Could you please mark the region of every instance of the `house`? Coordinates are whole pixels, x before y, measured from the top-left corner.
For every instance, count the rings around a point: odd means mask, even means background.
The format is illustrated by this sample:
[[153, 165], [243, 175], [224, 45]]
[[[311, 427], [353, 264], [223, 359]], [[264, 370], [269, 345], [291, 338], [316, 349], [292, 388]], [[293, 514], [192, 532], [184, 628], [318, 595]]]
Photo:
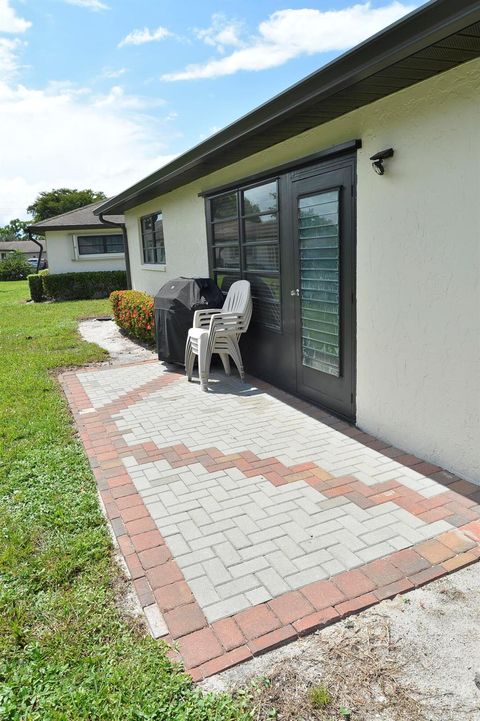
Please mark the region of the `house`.
[[27, 228], [30, 233], [45, 235], [50, 273], [78, 272], [108, 270], [125, 270], [125, 257], [123, 228], [124, 218], [121, 214], [109, 215], [104, 221], [94, 212], [103, 204], [98, 201], [81, 208], [35, 223]]
[[125, 214], [133, 288], [155, 293], [165, 281], [178, 275], [212, 276], [224, 290], [237, 278], [250, 279], [254, 298], [253, 322], [242, 346], [248, 371], [298, 396], [328, 408], [372, 434], [472, 480], [480, 481], [480, 224], [477, 204], [480, 193], [480, 2], [440, 0], [425, 5], [311, 75], [97, 208], [95, 212]]
[[[0, 260], [4, 260], [11, 253], [16, 251], [22, 253], [25, 259], [34, 258], [38, 259], [40, 249], [38, 244], [30, 240], [12, 240], [10, 241], [0, 241]], [[39, 241], [41, 244], [43, 249], [42, 254], [42, 259], [46, 258], [44, 248], [45, 244], [43, 241]]]

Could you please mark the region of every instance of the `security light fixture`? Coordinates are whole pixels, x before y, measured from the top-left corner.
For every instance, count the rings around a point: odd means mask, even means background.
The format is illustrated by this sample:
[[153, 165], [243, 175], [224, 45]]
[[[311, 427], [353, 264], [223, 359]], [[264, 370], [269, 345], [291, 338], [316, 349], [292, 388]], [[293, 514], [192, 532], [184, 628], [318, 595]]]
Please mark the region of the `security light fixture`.
[[393, 148], [388, 148], [373, 155], [369, 158], [372, 162], [372, 166], [376, 173], [380, 175], [383, 175], [385, 171], [384, 164], [384, 160], [393, 156], [394, 152]]

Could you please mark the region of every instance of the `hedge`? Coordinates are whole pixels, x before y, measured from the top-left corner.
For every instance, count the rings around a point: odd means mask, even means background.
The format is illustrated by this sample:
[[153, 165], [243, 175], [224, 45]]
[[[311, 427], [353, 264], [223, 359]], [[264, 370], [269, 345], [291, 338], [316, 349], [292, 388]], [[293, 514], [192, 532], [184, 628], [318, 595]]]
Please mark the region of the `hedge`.
[[41, 302], [45, 300], [42, 277], [49, 274], [49, 269], [43, 269], [37, 273], [28, 275], [27, 278], [29, 284], [31, 300], [35, 302]]
[[115, 290], [121, 290], [127, 288], [126, 271], [94, 271], [90, 272], [77, 272], [54, 274], [43, 276], [43, 291], [45, 296], [50, 299], [61, 300], [93, 299], [106, 298]]
[[146, 293], [132, 290], [122, 290], [113, 292], [109, 297], [112, 303], [113, 313], [116, 323], [129, 335], [142, 341], [153, 343], [155, 339], [154, 320], [154, 301], [152, 297]]
[[27, 278], [29, 285], [31, 300], [35, 302], [41, 302], [44, 298], [43, 292], [42, 277], [38, 274], [29, 274]]

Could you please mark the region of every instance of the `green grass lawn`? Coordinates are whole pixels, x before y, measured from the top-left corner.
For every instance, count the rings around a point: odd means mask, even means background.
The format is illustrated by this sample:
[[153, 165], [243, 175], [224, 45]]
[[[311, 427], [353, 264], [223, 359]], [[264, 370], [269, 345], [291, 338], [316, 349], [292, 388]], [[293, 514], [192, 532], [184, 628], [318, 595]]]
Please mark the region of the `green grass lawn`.
[[164, 645], [144, 635], [141, 629], [123, 617], [116, 604], [120, 582], [104, 520], [98, 506], [94, 481], [74, 432], [66, 404], [52, 373], [55, 369], [102, 360], [104, 352], [96, 346], [82, 341], [76, 333], [76, 319], [109, 313], [108, 300], [84, 301], [53, 304], [24, 304], [28, 296], [27, 282], [1, 282], [0, 287], [0, 720], [5, 721], [164, 721], [243, 720], [252, 717], [227, 695], [201, 694], [179, 668], [168, 662]]

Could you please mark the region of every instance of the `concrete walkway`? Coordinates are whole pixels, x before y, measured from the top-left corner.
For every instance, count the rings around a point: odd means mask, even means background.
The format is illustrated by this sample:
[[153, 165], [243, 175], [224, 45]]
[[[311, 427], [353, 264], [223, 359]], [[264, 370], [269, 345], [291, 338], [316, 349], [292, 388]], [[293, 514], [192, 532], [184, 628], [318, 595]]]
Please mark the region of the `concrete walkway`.
[[474, 561], [480, 556], [480, 488], [384, 443], [315, 408], [263, 384], [243, 384], [236, 377], [214, 376], [207, 394], [178, 374], [155, 361], [64, 374], [62, 382], [74, 413], [110, 519], [144, 609], [157, 636], [177, 640], [183, 660], [195, 679], [203, 678], [395, 594], [407, 591]]

